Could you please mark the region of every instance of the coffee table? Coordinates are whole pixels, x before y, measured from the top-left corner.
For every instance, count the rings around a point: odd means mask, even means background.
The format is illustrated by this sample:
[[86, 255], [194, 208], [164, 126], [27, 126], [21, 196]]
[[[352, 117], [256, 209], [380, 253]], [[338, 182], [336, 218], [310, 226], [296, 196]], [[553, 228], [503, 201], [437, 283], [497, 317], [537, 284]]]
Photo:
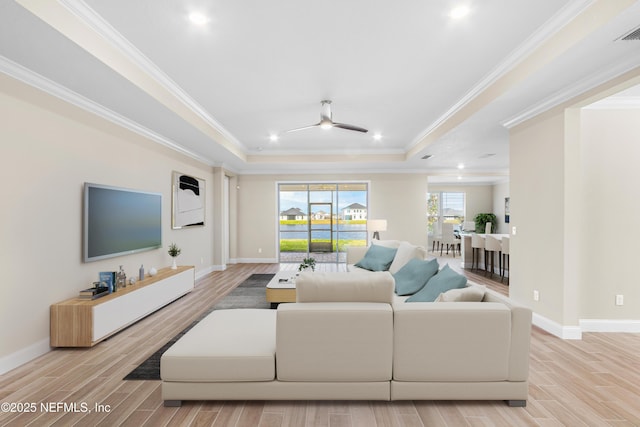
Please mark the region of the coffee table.
[[271, 303], [271, 308], [276, 308], [279, 303], [284, 302], [296, 302], [296, 291], [295, 284], [296, 272], [290, 271], [278, 271], [267, 285], [266, 288], [266, 300]]

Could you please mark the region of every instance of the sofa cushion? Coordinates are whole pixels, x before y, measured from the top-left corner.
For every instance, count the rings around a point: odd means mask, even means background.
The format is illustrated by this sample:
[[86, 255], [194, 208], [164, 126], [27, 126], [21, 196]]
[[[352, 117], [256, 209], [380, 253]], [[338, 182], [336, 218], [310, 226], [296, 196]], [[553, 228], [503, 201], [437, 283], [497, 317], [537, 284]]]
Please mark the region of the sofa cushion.
[[163, 381], [210, 382], [249, 381], [274, 381], [276, 374], [275, 370], [276, 336], [276, 310], [264, 309], [229, 309], [214, 311], [199, 322], [165, 352], [161, 358], [161, 377]]
[[296, 281], [296, 302], [368, 302], [391, 303], [393, 299], [394, 280], [391, 274], [386, 272], [369, 272], [362, 274], [347, 272], [304, 272], [299, 275]]
[[337, 382], [360, 382], [388, 381], [392, 378], [393, 332], [393, 310], [388, 303], [342, 302], [317, 302], [315, 303], [295, 303], [281, 304], [277, 310], [277, 356], [276, 360], [278, 381]]
[[357, 262], [354, 266], [373, 271], [384, 271], [388, 270], [395, 256], [397, 249], [378, 245], [371, 245], [365, 254], [364, 258]]
[[438, 272], [439, 266], [436, 258], [428, 261], [413, 258], [408, 261], [398, 272], [393, 275], [395, 282], [395, 292], [399, 295], [412, 295], [422, 289], [431, 277], [432, 277]]
[[467, 278], [452, 270], [447, 264], [435, 275], [430, 279], [422, 289], [407, 299], [406, 302], [434, 302], [438, 296], [442, 293], [452, 289], [465, 287], [467, 282]]
[[392, 274], [396, 273], [412, 259], [416, 258], [422, 260], [426, 259], [427, 253], [425, 249], [407, 242], [401, 242], [398, 247], [394, 258], [389, 268], [389, 270]]
[[484, 298], [486, 287], [478, 285], [472, 285], [462, 288], [452, 289], [443, 293], [439, 295], [435, 302], [481, 302]]

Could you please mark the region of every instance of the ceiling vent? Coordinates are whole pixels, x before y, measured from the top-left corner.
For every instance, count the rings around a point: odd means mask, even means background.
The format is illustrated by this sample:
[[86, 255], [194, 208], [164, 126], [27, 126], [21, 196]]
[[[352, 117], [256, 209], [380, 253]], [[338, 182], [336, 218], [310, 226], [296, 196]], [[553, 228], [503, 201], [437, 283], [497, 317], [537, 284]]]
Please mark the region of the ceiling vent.
[[627, 41], [631, 41], [633, 40], [637, 41], [640, 40], [640, 27], [638, 27], [633, 30], [619, 38], [619, 40]]
[[423, 156], [421, 159], [425, 160], [430, 158], [434, 156], [430, 154], [426, 154], [428, 155]]

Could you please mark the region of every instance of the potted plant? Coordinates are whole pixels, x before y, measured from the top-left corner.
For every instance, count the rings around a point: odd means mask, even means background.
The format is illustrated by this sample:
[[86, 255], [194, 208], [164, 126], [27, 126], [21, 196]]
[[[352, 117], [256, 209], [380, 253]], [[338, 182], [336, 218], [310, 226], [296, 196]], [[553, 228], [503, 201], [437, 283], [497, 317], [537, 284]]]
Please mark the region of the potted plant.
[[315, 267], [316, 263], [315, 259], [311, 257], [303, 259], [303, 260], [298, 269], [299, 273], [309, 268], [313, 271], [315, 271]]
[[177, 269], [176, 258], [181, 252], [181, 249], [174, 243], [173, 243], [169, 246], [168, 253], [172, 258], [172, 264], [171, 269]]
[[497, 224], [497, 217], [492, 213], [480, 213], [475, 216], [474, 220], [475, 224], [475, 233], [485, 233], [485, 227], [486, 223], [491, 222], [491, 233], [495, 232]]

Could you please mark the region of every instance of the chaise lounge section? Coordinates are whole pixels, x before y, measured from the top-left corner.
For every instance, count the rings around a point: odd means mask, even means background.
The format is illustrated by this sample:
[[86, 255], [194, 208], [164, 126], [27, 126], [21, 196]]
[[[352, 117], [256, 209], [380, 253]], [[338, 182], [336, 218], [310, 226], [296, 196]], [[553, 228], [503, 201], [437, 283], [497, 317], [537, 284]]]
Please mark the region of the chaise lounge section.
[[277, 310], [237, 309], [214, 311], [188, 332], [163, 355], [161, 361], [162, 395], [166, 406], [180, 405], [183, 400], [505, 400], [512, 406], [524, 406], [528, 395], [529, 342], [531, 323], [531, 310], [513, 304], [509, 299], [487, 290], [481, 302], [407, 303], [395, 296], [393, 276], [388, 272], [373, 272], [369, 274], [335, 273], [302, 273], [297, 280], [297, 303], [281, 304]]

